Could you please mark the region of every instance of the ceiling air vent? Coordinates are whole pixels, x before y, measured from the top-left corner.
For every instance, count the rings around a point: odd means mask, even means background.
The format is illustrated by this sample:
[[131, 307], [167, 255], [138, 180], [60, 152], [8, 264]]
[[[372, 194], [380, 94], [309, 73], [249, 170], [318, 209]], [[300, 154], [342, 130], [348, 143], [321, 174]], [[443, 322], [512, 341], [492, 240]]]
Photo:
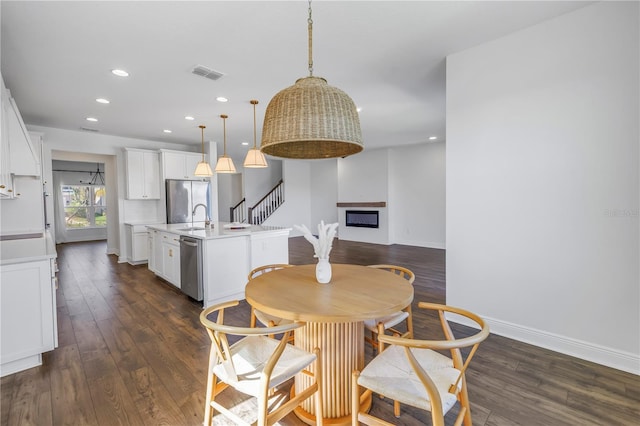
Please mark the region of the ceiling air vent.
[[97, 129], [82, 127], [80, 127], [80, 130], [91, 132], [99, 132], [99, 130]]
[[224, 74], [202, 65], [198, 65], [193, 68], [192, 73], [215, 81], [219, 79], [224, 76]]

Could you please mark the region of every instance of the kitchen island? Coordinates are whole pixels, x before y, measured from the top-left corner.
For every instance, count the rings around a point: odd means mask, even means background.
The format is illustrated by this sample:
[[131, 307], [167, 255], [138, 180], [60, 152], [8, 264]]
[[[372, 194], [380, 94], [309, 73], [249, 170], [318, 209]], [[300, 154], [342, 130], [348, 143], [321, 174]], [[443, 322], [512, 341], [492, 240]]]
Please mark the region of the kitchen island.
[[235, 299], [243, 299], [248, 273], [257, 266], [275, 263], [289, 263], [288, 239], [291, 228], [258, 225], [234, 224], [223, 222], [214, 222], [212, 228], [208, 229], [202, 221], [191, 224], [163, 224], [149, 225], [149, 269], [159, 276], [178, 288], [182, 288], [181, 254], [180, 239], [184, 237], [198, 240], [199, 246], [197, 263], [202, 267], [203, 299], [203, 307]]
[[0, 376], [4, 376], [42, 364], [42, 353], [52, 350], [58, 345], [56, 296], [57, 281], [56, 274], [57, 270], [55, 245], [48, 231], [35, 234], [3, 235], [0, 242], [0, 319], [1, 326], [0, 359]]

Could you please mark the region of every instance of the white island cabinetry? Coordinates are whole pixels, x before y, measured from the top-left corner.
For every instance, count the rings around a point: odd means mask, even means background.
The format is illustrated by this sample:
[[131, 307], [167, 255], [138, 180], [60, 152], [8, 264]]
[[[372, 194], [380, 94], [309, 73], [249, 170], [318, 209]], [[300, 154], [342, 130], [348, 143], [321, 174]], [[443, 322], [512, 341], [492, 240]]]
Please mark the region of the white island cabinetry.
[[172, 233], [162, 233], [161, 249], [162, 255], [162, 276], [173, 285], [179, 288], [181, 287], [180, 278], [180, 248], [179, 237]]
[[[228, 224], [215, 222], [213, 229], [185, 231], [185, 224], [163, 225], [149, 225], [153, 236], [151, 240], [153, 254], [162, 251], [162, 263], [167, 260], [168, 245], [166, 241], [171, 234], [177, 243], [181, 235], [199, 239], [202, 244], [202, 259], [199, 259], [203, 267], [203, 279], [204, 307], [231, 300], [245, 298], [244, 293], [248, 273], [257, 266], [274, 263], [289, 263], [288, 240], [290, 228], [285, 228], [253, 225], [244, 229], [225, 229]], [[175, 267], [164, 264], [164, 268], [157, 266], [161, 261], [157, 258], [149, 264], [152, 271], [157, 275], [169, 281], [170, 274], [177, 268], [177, 280], [180, 280], [180, 261], [178, 252]]]
[[164, 228], [168, 225], [160, 224], [158, 225], [151, 225], [147, 226], [149, 234], [147, 241], [149, 245], [148, 253], [149, 257], [148, 268], [158, 276], [164, 279], [180, 289], [180, 252], [179, 235], [171, 232], [160, 231], [157, 227]]

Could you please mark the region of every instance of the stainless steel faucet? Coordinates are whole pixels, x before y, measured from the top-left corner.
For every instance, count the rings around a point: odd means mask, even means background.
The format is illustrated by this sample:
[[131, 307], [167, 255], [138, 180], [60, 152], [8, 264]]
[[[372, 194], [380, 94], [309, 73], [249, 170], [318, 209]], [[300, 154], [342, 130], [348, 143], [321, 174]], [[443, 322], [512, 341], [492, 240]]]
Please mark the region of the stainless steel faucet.
[[206, 216], [205, 222], [205, 226], [208, 227], [210, 226], [210, 220], [208, 212], [208, 206], [202, 203], [199, 203], [194, 206], [192, 213], [192, 227], [194, 218], [197, 208], [201, 206], [204, 207], [205, 211], [205, 218]]

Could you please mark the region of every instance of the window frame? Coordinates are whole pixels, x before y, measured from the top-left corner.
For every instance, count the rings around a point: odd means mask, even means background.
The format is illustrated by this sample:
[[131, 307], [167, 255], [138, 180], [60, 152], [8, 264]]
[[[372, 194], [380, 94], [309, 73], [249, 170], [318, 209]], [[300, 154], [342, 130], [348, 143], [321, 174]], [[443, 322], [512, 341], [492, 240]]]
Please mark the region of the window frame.
[[[105, 229], [107, 226], [108, 215], [107, 217], [108, 208], [106, 200], [106, 185], [74, 184], [61, 184], [60, 188], [64, 213], [65, 231], [71, 231], [93, 229]], [[87, 226], [69, 226], [67, 212], [71, 209], [76, 209], [76, 211], [83, 209], [86, 211], [85, 217], [87, 221]], [[75, 195], [68, 196], [64, 194], [69, 192], [66, 188], [81, 188], [81, 191], [88, 192], [87, 200], [89, 204], [68, 204], [75, 198]], [[96, 224], [96, 212], [101, 211], [106, 218], [104, 225]], [[97, 192], [103, 189], [104, 195], [100, 197], [100, 204], [96, 204]]]

